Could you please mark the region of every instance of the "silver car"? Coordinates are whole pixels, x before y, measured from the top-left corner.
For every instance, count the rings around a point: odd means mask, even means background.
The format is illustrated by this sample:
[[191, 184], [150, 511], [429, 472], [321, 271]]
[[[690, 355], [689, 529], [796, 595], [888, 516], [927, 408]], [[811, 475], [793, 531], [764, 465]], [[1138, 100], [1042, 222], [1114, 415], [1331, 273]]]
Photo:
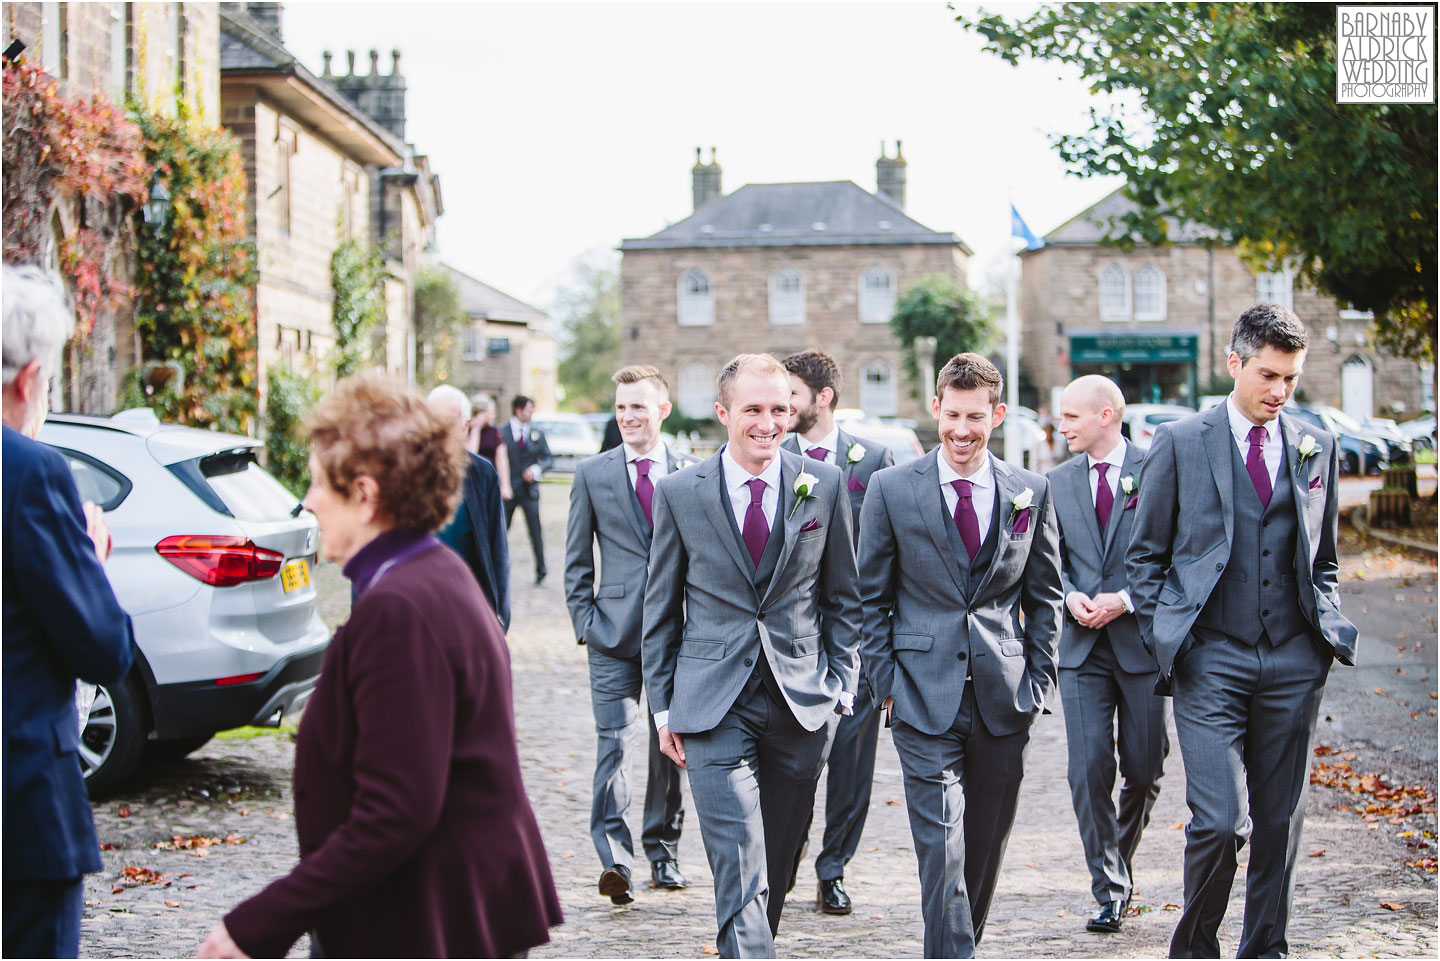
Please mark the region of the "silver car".
[[62, 452], [71, 466], [81, 498], [103, 506], [115, 545], [105, 568], [120, 604], [132, 618], [137, 649], [134, 668], [120, 684], [98, 691], [82, 735], [81, 761], [91, 794], [104, 794], [128, 778], [146, 755], [177, 759], [204, 744], [215, 732], [249, 724], [273, 726], [300, 709], [314, 688], [331, 634], [317, 613], [317, 594], [309, 576], [317, 557], [318, 527], [312, 516], [299, 511], [297, 499], [255, 462], [257, 442], [251, 438], [158, 423], [148, 412], [127, 412], [114, 418], [51, 415], [38, 438]]

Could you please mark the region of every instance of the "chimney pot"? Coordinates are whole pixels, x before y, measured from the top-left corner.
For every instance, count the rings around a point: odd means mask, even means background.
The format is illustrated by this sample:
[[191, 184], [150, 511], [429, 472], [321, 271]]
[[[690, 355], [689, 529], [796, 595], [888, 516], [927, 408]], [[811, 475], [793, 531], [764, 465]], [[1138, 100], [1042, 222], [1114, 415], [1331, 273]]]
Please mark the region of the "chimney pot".
[[356, 58], [356, 52], [352, 49], [347, 51], [346, 55], [347, 59], [347, 75], [353, 76], [355, 72]]
[[392, 49], [392, 75], [396, 76], [400, 75], [400, 67], [401, 51], [398, 49]]
[[322, 53], [323, 65], [323, 75], [327, 77], [331, 76], [331, 63], [333, 55], [332, 51], [326, 50]]
[[379, 51], [375, 48], [371, 48], [369, 52], [370, 64], [370, 75], [375, 76], [379, 75]]
[[696, 147], [696, 164], [692, 171], [692, 200], [696, 209], [722, 196], [721, 168], [716, 160], [716, 147], [711, 147], [711, 162], [707, 165], [702, 162], [701, 148]]

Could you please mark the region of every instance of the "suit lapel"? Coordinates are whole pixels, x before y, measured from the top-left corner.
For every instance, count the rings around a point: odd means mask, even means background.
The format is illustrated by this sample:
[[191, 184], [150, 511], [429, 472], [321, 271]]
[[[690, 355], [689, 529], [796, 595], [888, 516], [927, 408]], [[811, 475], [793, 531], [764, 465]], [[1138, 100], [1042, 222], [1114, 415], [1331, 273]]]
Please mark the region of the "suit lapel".
[[848, 493], [849, 483], [858, 463], [850, 463], [848, 456], [850, 447], [857, 442], [855, 438], [840, 430], [837, 435], [836, 463], [842, 470], [845, 489]]
[[1143, 456], [1136, 446], [1127, 442], [1125, 456], [1122, 461], [1120, 475], [1117, 479], [1116, 500], [1105, 535], [1105, 542], [1101, 557], [1107, 556], [1114, 543], [1125, 512], [1125, 505], [1130, 496], [1124, 493], [1122, 485], [1123, 478], [1128, 475], [1138, 475], [1143, 464]]
[[[717, 453], [694, 469], [694, 482], [697, 502], [714, 530], [718, 541], [723, 544], [747, 583], [753, 583], [752, 573], [753, 567], [741, 553], [742, 545], [735, 531], [729, 496], [724, 483], [724, 472], [720, 462], [721, 454]], [[708, 509], [703, 506], [707, 503], [715, 506]]]
[[1104, 534], [1099, 530], [1098, 519], [1089, 492], [1089, 460], [1087, 454], [1081, 453], [1075, 458], [1076, 466], [1072, 473], [1078, 480], [1067, 485], [1069, 496], [1073, 499], [1074, 508], [1081, 515], [1083, 525], [1089, 533], [1096, 549], [1103, 557], [1104, 545]]
[[[1023, 489], [1007, 464], [992, 455], [991, 460], [996, 484], [997, 496], [995, 509], [998, 513], [997, 543], [993, 558], [976, 589], [973, 601], [983, 596], [985, 590], [997, 570], [1005, 565], [1012, 542], [1010, 516], [1013, 499]], [[1030, 523], [1036, 523], [1033, 517]]]
[[1298, 449], [1302, 433], [1293, 420], [1281, 414], [1280, 419], [1281, 434], [1286, 448], [1284, 452], [1285, 465], [1288, 469], [1284, 471], [1292, 488], [1292, 494], [1296, 510], [1300, 540], [1304, 557], [1308, 561], [1311, 556], [1310, 534], [1306, 514], [1309, 502], [1308, 484], [1305, 480], [1308, 470], [1299, 455]]
[[801, 456], [786, 451], [781, 453], [781, 479], [777, 497], [777, 511], [771, 534], [772, 538], [778, 530], [783, 537], [780, 552], [769, 583], [761, 593], [762, 604], [769, 601], [771, 593], [780, 582], [798, 536], [799, 529], [805, 522], [810, 512], [803, 503], [796, 507], [793, 488], [801, 467]]
[[617, 463], [608, 467], [606, 472], [611, 482], [612, 490], [620, 500], [622, 511], [629, 520], [632, 528], [642, 543], [648, 545], [651, 538], [651, 533], [629, 478], [629, 473], [624, 444], [612, 450], [619, 454], [611, 454]]
[[[1205, 430], [1202, 436], [1206, 454], [1208, 458], [1219, 496], [1226, 543], [1227, 547], [1233, 543], [1234, 515], [1234, 492], [1231, 448], [1235, 442], [1229, 428], [1228, 401], [1224, 401], [1212, 408], [1204, 418]], [[1176, 451], [1177, 459], [1183, 452]]]
[[943, 529], [937, 527], [937, 522], [953, 524], [953, 520], [947, 515], [944, 496], [939, 486], [937, 459], [940, 455], [938, 447], [915, 462], [911, 491], [914, 498], [915, 514], [929, 535], [937, 553], [955, 585], [960, 597], [968, 599], [967, 578], [962, 576], [958, 558], [950, 546], [947, 534]]
[[799, 446], [799, 435], [791, 432], [782, 442], [781, 446], [782, 450], [787, 450], [799, 456], [801, 452]]

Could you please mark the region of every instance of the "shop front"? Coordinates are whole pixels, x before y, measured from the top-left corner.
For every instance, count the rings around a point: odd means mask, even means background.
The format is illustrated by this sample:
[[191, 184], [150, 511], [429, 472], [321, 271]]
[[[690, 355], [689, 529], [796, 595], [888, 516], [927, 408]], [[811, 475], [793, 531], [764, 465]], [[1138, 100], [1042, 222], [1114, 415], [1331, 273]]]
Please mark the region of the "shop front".
[[1175, 332], [1151, 335], [1096, 333], [1070, 334], [1070, 359], [1073, 375], [1101, 374], [1115, 381], [1129, 403], [1168, 403], [1196, 407], [1198, 392], [1198, 332]]

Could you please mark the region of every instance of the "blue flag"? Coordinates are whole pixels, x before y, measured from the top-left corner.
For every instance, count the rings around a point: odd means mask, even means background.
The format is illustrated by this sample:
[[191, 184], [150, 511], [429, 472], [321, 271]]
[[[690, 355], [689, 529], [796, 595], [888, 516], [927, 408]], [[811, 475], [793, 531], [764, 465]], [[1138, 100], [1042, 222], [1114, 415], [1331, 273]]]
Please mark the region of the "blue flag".
[[1037, 237], [1028, 227], [1012, 203], [1011, 208], [1011, 235], [1026, 240], [1027, 248], [1032, 250], [1041, 248], [1044, 244], [1043, 240]]

